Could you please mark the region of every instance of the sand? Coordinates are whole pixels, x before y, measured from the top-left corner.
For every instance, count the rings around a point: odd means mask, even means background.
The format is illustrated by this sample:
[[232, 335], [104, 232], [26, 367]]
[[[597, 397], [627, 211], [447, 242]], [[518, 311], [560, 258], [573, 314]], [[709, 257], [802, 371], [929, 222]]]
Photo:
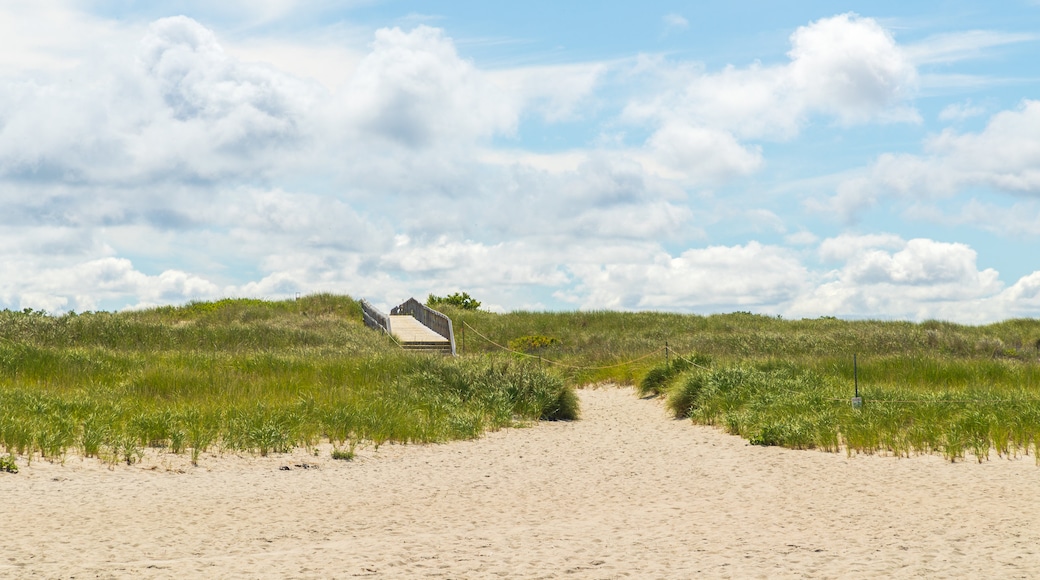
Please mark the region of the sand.
[[304, 453], [267, 457], [206, 454], [196, 469], [183, 457], [151, 453], [140, 465], [112, 467], [74, 457], [59, 465], [37, 460], [17, 474], [0, 474], [0, 578], [353, 578], [475, 578], [948, 577], [1027, 578], [1040, 576], [1040, 470], [1032, 457], [951, 464], [938, 457], [893, 458], [756, 447], [717, 430], [670, 419], [659, 400], [639, 400], [629, 389], [601, 388], [581, 391], [584, 420], [570, 423], [546, 423], [488, 434], [479, 440], [427, 446], [388, 446], [361, 450], [355, 462], [332, 460], [326, 447], [318, 457]]

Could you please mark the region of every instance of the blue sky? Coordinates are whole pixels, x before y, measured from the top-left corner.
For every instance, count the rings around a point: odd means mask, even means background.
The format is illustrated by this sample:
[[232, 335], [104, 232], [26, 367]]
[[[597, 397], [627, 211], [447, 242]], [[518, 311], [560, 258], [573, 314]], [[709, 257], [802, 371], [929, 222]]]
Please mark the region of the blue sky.
[[279, 299], [320, 291], [351, 294], [387, 307], [410, 296], [467, 291], [492, 309], [622, 309], [706, 313], [745, 310], [793, 318], [818, 316], [983, 322], [1040, 314], [1040, 78], [1040, 2], [801, 2], [792, 7], [769, 2], [689, 3], [669, 2], [527, 3], [367, 1], [152, 2], [68, 0], [44, 5], [0, 1], [0, 308], [54, 311], [133, 308], [231, 296]]

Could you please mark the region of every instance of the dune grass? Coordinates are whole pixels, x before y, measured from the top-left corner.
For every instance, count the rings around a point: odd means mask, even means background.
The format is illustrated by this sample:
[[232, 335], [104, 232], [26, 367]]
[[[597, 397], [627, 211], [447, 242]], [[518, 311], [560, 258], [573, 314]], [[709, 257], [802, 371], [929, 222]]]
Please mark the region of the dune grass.
[[[971, 455], [981, 461], [995, 453], [1002, 456], [1033, 452], [1040, 459], [1040, 320], [1018, 319], [980, 327], [936, 321], [917, 323], [873, 320], [847, 321], [830, 318], [794, 320], [744, 313], [703, 316], [660, 313], [514, 313], [506, 315], [453, 311], [456, 327], [469, 325], [463, 352], [490, 352], [498, 348], [474, 334], [476, 330], [501, 345], [512, 337], [536, 334], [555, 336], [559, 342], [539, 355], [580, 369], [561, 366], [559, 372], [571, 382], [612, 381], [635, 385], [641, 396], [663, 395], [675, 416], [717, 426], [757, 444], [861, 453], [938, 453], [953, 461]], [[855, 410], [850, 404], [854, 391], [853, 354], [859, 358], [858, 378], [863, 407]], [[637, 359], [650, 351], [656, 355], [630, 365], [610, 367], [614, 363]], [[672, 356], [667, 364], [662, 350], [666, 343]]]
[[[831, 318], [792, 321], [746, 313], [703, 316], [645, 312], [519, 312], [500, 314], [441, 306], [454, 322], [460, 358], [405, 353], [388, 338], [362, 326], [359, 304], [347, 296], [314, 295], [291, 301], [226, 300], [134, 312], [69, 314], [55, 317], [32, 311], [0, 312], [0, 445], [10, 453], [59, 459], [72, 452], [132, 463], [150, 446], [194, 456], [208, 449], [241, 450], [265, 454], [332, 440], [339, 457], [351, 457], [355, 446], [468, 438], [522, 420], [576, 418], [579, 406], [573, 387], [597, 381], [636, 385], [642, 396], [664, 395], [675, 416], [717, 426], [757, 444], [870, 453], [940, 453], [952, 460], [1036, 452], [1040, 435], [1040, 321], [1012, 320], [984, 327], [939, 322], [844, 321]], [[854, 353], [859, 357], [860, 410], [852, 408]], [[504, 352], [500, 345], [526, 354]]]
[[54, 318], [38, 312], [0, 312], [0, 446], [12, 453], [61, 460], [70, 452], [128, 463], [135, 462], [147, 446], [191, 454], [194, 462], [207, 449], [243, 450], [264, 455], [328, 441], [351, 450], [360, 442], [377, 446], [386, 442], [430, 442], [474, 437], [520, 420], [571, 419], [577, 416], [577, 398], [561, 379], [529, 363], [488, 357], [461, 360], [403, 352], [387, 338], [362, 326], [359, 305], [351, 298], [319, 295], [292, 301], [227, 300], [135, 312], [70, 314]]

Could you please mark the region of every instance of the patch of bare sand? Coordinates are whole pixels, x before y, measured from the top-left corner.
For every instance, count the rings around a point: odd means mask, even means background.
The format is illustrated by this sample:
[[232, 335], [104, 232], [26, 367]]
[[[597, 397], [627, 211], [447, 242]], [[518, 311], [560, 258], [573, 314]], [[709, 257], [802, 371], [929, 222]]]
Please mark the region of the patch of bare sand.
[[379, 451], [363, 450], [355, 462], [333, 461], [326, 447], [318, 458], [303, 452], [275, 457], [204, 456], [200, 468], [190, 468], [183, 457], [150, 455], [142, 465], [110, 467], [72, 457], [63, 466], [37, 461], [17, 475], [0, 474], [0, 577], [37, 578], [108, 577], [423, 578], [955, 577], [1034, 577], [1040, 574], [1040, 475], [1033, 458], [950, 464], [937, 457], [898, 459], [755, 447], [719, 431], [669, 419], [659, 400], [638, 400], [629, 389], [582, 390], [583, 420], [495, 432], [479, 440], [431, 446], [383, 446]]

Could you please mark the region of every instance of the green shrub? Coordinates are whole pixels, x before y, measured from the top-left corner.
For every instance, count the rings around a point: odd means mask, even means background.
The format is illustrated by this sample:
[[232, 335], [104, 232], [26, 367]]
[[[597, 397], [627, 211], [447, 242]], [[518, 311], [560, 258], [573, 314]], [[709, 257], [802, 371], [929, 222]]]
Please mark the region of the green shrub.
[[689, 418], [698, 405], [700, 395], [704, 389], [707, 379], [703, 371], [693, 371], [685, 376], [681, 384], [673, 388], [668, 392], [667, 405], [676, 419]]
[[347, 449], [333, 449], [331, 455], [332, 459], [337, 460], [351, 461], [355, 459], [356, 455], [355, 448], [357, 443], [352, 441]]
[[662, 365], [651, 368], [639, 383], [637, 390], [638, 394], [643, 397], [660, 395], [664, 390], [669, 380], [672, 378], [673, 374], [669, 367]]
[[476, 310], [480, 308], [481, 303], [470, 296], [465, 292], [461, 293], [457, 292], [443, 297], [429, 294], [426, 302], [426, 306], [433, 308], [443, 305], [447, 305], [464, 310]]
[[14, 473], [18, 473], [19, 470], [14, 456], [9, 454], [8, 456], [4, 457], [0, 457], [0, 472]]

